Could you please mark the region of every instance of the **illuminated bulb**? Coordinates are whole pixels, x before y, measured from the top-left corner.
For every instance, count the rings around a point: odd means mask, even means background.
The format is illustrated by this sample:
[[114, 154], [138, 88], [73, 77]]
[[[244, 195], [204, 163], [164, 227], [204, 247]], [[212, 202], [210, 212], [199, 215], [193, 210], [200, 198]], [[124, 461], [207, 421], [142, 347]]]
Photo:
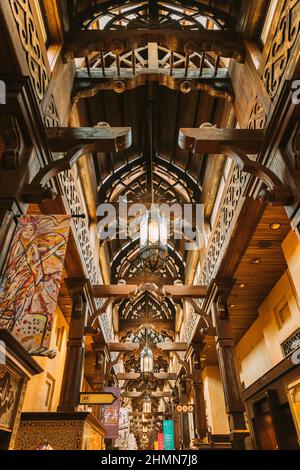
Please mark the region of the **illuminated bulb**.
[[271, 230], [277, 230], [281, 228], [281, 224], [279, 223], [271, 223], [273, 224], [269, 224], [271, 225], [269, 226]]

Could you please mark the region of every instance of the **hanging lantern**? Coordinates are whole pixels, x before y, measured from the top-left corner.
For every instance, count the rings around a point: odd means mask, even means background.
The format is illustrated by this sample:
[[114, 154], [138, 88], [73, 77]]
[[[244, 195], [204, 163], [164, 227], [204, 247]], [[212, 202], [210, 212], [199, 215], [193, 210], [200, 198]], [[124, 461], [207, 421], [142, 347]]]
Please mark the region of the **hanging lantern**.
[[144, 346], [140, 354], [140, 364], [141, 372], [142, 374], [151, 373], [153, 372], [153, 354], [151, 350], [148, 346]]
[[167, 247], [168, 229], [166, 217], [156, 208], [152, 209], [148, 211], [142, 216], [140, 224], [140, 246], [142, 262], [144, 267], [152, 272], [155, 272], [161, 269], [164, 265], [167, 254]]
[[151, 414], [151, 410], [152, 408], [151, 404], [151, 400], [149, 396], [147, 394], [144, 398], [143, 403], [143, 413], [146, 414]]

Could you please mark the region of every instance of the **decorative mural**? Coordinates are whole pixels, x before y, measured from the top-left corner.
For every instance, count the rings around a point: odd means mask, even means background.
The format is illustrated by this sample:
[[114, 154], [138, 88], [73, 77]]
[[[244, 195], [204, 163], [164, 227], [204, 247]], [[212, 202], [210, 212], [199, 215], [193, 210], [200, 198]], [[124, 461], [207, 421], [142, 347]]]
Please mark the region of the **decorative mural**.
[[49, 346], [54, 314], [57, 302], [70, 227], [70, 216], [62, 215], [31, 215], [21, 217], [13, 239], [5, 269], [0, 282], [0, 328], [8, 330], [24, 347], [31, 355], [50, 355]]

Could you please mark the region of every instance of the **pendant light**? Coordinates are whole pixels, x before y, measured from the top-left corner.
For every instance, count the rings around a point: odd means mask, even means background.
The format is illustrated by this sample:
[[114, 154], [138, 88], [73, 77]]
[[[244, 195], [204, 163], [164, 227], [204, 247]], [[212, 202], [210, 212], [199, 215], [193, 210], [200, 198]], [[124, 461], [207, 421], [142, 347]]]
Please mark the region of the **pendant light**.
[[141, 217], [140, 226], [140, 250], [143, 267], [152, 272], [156, 272], [162, 269], [164, 266], [167, 255], [168, 226], [166, 217], [161, 212], [155, 204], [154, 197], [153, 174], [153, 140], [152, 123], [153, 117], [152, 102], [149, 102], [149, 110], [148, 114], [149, 130], [150, 154], [150, 169], [148, 181], [148, 184], [151, 195], [151, 209], [146, 211], [146, 213]]

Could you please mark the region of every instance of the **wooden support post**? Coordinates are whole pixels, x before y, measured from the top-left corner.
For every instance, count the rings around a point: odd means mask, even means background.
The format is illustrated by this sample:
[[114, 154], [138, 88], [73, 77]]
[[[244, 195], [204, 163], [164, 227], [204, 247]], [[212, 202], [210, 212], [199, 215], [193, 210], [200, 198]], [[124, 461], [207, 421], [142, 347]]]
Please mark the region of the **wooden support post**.
[[180, 450], [180, 415], [176, 412], [175, 412], [173, 417], [174, 425], [174, 438], [175, 448], [176, 450]]
[[239, 379], [234, 354], [234, 345], [230, 320], [225, 299], [221, 297], [217, 297], [217, 302], [213, 302], [211, 309], [214, 324], [217, 332], [216, 341], [216, 346], [222, 383], [224, 392], [226, 411], [229, 419], [230, 435], [231, 444], [233, 449], [240, 450], [246, 449], [244, 441], [248, 434], [244, 418], [244, 407], [241, 399]]
[[82, 384], [84, 367], [85, 341], [84, 342], [85, 329], [87, 321], [87, 303], [86, 303], [83, 290], [86, 281], [84, 278], [81, 285], [79, 281], [76, 287], [73, 287], [73, 304], [72, 315], [70, 325], [69, 336], [67, 346], [67, 350], [63, 380], [58, 411], [63, 412], [71, 412], [76, 411], [77, 406]]
[[196, 432], [199, 438], [202, 439], [206, 436], [208, 432], [204, 395], [202, 376], [200, 359], [200, 355], [197, 351], [194, 354], [194, 362], [192, 371], [193, 389], [194, 400], [195, 410], [195, 422]]

